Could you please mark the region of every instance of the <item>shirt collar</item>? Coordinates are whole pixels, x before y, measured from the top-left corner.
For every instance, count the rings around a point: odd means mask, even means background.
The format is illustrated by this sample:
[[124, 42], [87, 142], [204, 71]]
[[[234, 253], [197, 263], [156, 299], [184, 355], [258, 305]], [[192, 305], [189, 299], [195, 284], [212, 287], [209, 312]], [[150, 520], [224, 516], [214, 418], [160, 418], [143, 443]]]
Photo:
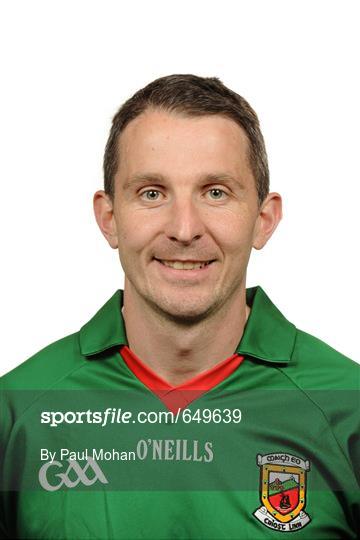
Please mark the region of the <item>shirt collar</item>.
[[269, 362], [282, 363], [286, 363], [290, 361], [294, 347], [296, 335], [296, 329], [295, 325], [288, 321], [284, 316], [272, 302], [261, 287], [259, 286], [246, 289], [246, 302], [252, 308], [240, 342], [236, 350], [239, 354], [252, 357]]
[[[287, 320], [269, 298], [260, 286], [246, 289], [246, 300], [251, 310], [243, 335], [236, 351], [239, 354], [268, 362], [285, 363], [290, 361], [295, 342], [296, 332], [295, 326]], [[79, 334], [81, 355], [92, 356], [108, 349], [122, 345], [128, 345], [124, 321], [121, 311], [123, 304], [123, 291], [119, 289], [113, 295], [95, 315], [82, 327]]]

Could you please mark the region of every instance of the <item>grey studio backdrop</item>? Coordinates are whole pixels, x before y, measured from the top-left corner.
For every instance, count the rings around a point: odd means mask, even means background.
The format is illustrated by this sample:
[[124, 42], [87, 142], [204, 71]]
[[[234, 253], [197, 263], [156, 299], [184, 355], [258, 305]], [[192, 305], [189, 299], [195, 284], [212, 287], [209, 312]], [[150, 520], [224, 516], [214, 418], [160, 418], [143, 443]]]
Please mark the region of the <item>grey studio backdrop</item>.
[[265, 1], [191, 2], [64, 2], [56, 4], [37, 1], [0, 4], [0, 43], [2, 52], [1, 121], [0, 125], [2, 201], [1, 211], [2, 251], [1, 307], [3, 352], [0, 367], [2, 375], [49, 343], [78, 330], [124, 282], [117, 252], [110, 249], [97, 227], [92, 210], [92, 194], [102, 186], [102, 156], [113, 113], [126, 98], [153, 79], [171, 73], [189, 73], [220, 77], [224, 83], [248, 99], [259, 115], [269, 157], [272, 190], [283, 195], [284, 217], [269, 244], [261, 252], [254, 252], [247, 276], [248, 286], [260, 284], [288, 319], [356, 361], [360, 358], [358, 335], [359, 271], [357, 251], [359, 232], [358, 216], [359, 182], [358, 158], [359, 88], [357, 73], [359, 42], [355, 2]]

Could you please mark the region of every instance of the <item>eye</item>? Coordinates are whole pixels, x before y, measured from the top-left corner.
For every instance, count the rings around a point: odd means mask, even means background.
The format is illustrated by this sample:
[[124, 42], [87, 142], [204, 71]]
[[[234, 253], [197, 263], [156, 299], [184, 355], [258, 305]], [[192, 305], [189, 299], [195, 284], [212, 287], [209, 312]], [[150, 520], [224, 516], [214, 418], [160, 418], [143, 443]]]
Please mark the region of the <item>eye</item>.
[[214, 200], [220, 200], [224, 198], [223, 195], [227, 195], [225, 191], [219, 188], [212, 188], [207, 192], [212, 194], [211, 198]]
[[140, 195], [140, 197], [143, 197], [145, 194], [145, 200], [150, 201], [157, 201], [159, 197], [158, 197], [160, 193], [158, 190], [150, 189], [149, 190], [143, 191]]

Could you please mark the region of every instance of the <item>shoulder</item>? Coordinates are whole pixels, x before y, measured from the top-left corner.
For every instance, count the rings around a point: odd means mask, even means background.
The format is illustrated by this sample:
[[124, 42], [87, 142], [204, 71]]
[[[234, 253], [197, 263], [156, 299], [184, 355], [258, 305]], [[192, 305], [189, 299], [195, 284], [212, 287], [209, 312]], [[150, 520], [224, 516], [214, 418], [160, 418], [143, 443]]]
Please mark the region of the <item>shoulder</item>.
[[316, 337], [304, 331], [297, 329], [293, 353], [289, 367], [292, 372], [301, 386], [309, 387], [313, 389], [325, 389], [329, 390], [342, 389], [359, 389], [360, 366], [354, 361], [333, 348], [328, 344]]
[[339, 352], [323, 341], [301, 330], [297, 330], [293, 353], [289, 365], [280, 369], [292, 382], [321, 412], [328, 426], [347, 460], [355, 472], [360, 458], [359, 413], [360, 366], [354, 361]]
[[52, 390], [68, 389], [72, 387], [71, 376], [75, 371], [81, 369], [85, 362], [79, 351], [79, 338], [78, 332], [62, 338], [48, 345], [27, 359], [21, 364], [0, 378], [0, 408], [2, 412], [2, 421], [0, 427], [0, 442], [5, 445], [5, 441], [9, 440], [10, 434], [19, 420], [24, 417], [25, 411], [30, 411], [37, 402], [45, 396], [52, 396]]
[[11, 390], [44, 389], [50, 387], [84, 364], [84, 359], [80, 353], [79, 344], [79, 332], [76, 332], [51, 343], [27, 359], [17, 367], [1, 377], [1, 385], [3, 389]]

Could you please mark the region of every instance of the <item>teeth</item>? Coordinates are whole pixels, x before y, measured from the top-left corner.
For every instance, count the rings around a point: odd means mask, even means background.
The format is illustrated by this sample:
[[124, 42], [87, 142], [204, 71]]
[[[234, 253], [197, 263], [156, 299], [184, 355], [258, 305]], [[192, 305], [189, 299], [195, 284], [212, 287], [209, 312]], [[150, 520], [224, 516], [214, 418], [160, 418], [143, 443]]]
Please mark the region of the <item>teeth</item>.
[[198, 269], [202, 268], [210, 263], [210, 261], [206, 262], [197, 263], [189, 262], [173, 261], [169, 261], [161, 260], [160, 262], [169, 267], [176, 269], [183, 270], [187, 270]]

